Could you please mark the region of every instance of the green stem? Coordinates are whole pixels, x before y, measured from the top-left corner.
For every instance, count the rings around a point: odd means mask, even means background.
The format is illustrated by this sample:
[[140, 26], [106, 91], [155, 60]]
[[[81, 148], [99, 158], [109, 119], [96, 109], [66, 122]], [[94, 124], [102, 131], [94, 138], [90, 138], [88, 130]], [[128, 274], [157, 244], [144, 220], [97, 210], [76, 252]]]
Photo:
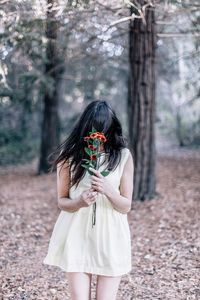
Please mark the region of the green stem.
[[[93, 207], [92, 222], [92, 228], [94, 224], [95, 226], [96, 220], [96, 203], [97, 202], [93, 203]], [[97, 157], [96, 169], [97, 171], [99, 167], [100, 157], [99, 158], [97, 154]], [[97, 153], [98, 155], [100, 151], [99, 152], [100, 146], [100, 144], [98, 144], [97, 149]]]

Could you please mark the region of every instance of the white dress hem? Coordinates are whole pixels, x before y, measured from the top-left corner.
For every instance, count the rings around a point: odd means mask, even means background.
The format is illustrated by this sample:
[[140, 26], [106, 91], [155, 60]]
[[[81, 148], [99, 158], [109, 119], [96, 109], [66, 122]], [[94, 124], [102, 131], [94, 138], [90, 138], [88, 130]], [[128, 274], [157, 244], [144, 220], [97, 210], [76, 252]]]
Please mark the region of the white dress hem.
[[120, 270], [116, 272], [116, 265], [115, 268], [115, 272], [113, 271], [106, 271], [106, 269], [104, 266], [103, 270], [100, 268], [85, 265], [85, 264], [77, 266], [78, 265], [73, 265], [75, 266], [68, 264], [68, 266], [66, 267], [61, 264], [57, 263], [59, 262], [51, 261], [46, 258], [43, 262], [43, 264], [47, 264], [49, 265], [58, 267], [62, 269], [63, 271], [68, 272], [83, 272], [90, 273], [94, 275], [113, 276], [119, 276], [126, 275], [131, 272], [132, 268], [124, 269], [118, 269]]

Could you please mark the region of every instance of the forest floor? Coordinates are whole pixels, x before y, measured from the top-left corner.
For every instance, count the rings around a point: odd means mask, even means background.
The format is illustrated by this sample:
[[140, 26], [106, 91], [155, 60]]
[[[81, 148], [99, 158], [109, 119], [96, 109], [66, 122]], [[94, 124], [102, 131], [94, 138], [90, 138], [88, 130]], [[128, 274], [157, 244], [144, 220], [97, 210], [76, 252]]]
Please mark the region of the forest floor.
[[[159, 154], [157, 158], [157, 190], [158, 194], [152, 201], [134, 202], [134, 208], [128, 215], [132, 239], [132, 272], [128, 275], [123, 275], [120, 284], [118, 294], [118, 300], [140, 299], [181, 300], [200, 300], [200, 167], [200, 153], [193, 150], [175, 150]], [[22, 299], [63, 300], [70, 299], [68, 289], [66, 273], [57, 267], [41, 264], [47, 252], [47, 248], [54, 224], [60, 212], [56, 202], [56, 174], [35, 176], [36, 160], [31, 164], [16, 167], [10, 166], [1, 170], [0, 183], [0, 205], [1, 209], [0, 216], [1, 232], [0, 241], [1, 245], [0, 266], [1, 273], [0, 277], [1, 283], [0, 299], [11, 299], [15, 300]], [[93, 275], [92, 285], [93, 299], [95, 298], [96, 275]]]

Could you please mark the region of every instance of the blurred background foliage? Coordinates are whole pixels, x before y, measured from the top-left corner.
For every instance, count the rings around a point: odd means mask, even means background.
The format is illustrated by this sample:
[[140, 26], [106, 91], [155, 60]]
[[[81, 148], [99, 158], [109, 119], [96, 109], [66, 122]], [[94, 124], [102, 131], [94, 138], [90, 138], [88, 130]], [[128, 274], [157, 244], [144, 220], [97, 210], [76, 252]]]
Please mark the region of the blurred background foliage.
[[[107, 99], [116, 111], [122, 123], [124, 133], [128, 134], [127, 121], [127, 95], [129, 68], [128, 46], [129, 42], [129, 22], [120, 22], [116, 25], [110, 26], [113, 22], [130, 14], [130, 6], [128, 1], [68, 1], [58, 1], [55, 7], [58, 30], [58, 37], [56, 41], [57, 50], [59, 114], [59, 131], [62, 140], [66, 137], [82, 109], [91, 101], [97, 99]], [[41, 138], [41, 128], [44, 106], [43, 101], [45, 92], [53, 93], [55, 86], [54, 79], [43, 72], [47, 61], [46, 49], [48, 41], [46, 37], [45, 27], [47, 2], [36, 0], [14, 1], [3, 1], [0, 10], [1, 23], [0, 38], [0, 165], [22, 163], [37, 157], [39, 153]], [[157, 41], [156, 80], [156, 127], [157, 141], [161, 135], [167, 140], [180, 146], [195, 147], [200, 146], [200, 90], [199, 86], [200, 78], [199, 68], [200, 64], [200, 10], [198, 1], [163, 1], [156, 3]]]

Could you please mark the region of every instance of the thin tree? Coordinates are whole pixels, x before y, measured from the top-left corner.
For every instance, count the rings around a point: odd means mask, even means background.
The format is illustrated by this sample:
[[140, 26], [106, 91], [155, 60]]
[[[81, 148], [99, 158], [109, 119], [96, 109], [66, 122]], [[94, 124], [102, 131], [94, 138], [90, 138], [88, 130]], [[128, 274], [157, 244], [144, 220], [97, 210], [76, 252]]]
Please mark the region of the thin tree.
[[45, 67], [45, 73], [46, 77], [53, 85], [53, 91], [46, 89], [44, 96], [44, 107], [42, 128], [41, 141], [40, 157], [39, 168], [38, 173], [47, 173], [49, 169], [49, 165], [47, 159], [49, 154], [58, 146], [59, 140], [58, 123], [59, 125], [58, 114], [58, 79], [56, 67], [58, 61], [57, 52], [57, 46], [56, 46], [58, 31], [58, 24], [56, 20], [56, 10], [54, 9], [57, 3], [57, 0], [48, 0], [48, 6], [46, 20], [46, 37], [48, 41], [46, 51], [46, 57], [47, 61]]
[[[134, 173], [134, 186], [133, 199], [142, 201], [148, 199], [152, 199], [156, 193], [156, 171], [155, 173], [156, 166], [155, 137], [155, 129], [154, 125], [155, 121], [155, 62], [156, 40], [156, 31], [154, 7], [147, 6], [145, 9], [144, 17], [137, 17], [130, 21], [129, 42], [130, 74], [129, 82], [128, 105], [129, 135], [130, 139], [130, 143], [133, 148], [135, 168]], [[138, 10], [135, 9], [134, 5], [131, 5], [131, 14], [138, 15]], [[141, 7], [145, 5], [146, 1], [142, 1]]]

